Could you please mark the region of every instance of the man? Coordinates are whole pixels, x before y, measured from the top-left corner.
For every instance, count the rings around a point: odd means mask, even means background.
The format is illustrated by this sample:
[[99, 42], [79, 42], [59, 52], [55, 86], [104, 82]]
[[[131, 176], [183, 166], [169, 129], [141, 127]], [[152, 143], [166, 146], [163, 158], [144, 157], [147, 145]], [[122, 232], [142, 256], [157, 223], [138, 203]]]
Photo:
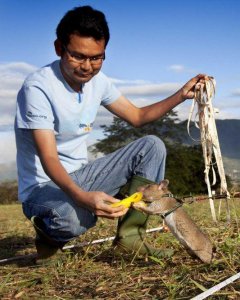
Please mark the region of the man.
[[57, 28], [57, 38], [55, 42], [55, 50], [60, 59], [28, 76], [19, 92], [17, 100], [17, 111], [15, 125], [19, 182], [19, 198], [23, 205], [24, 214], [32, 221], [37, 232], [36, 246], [40, 257], [49, 257], [70, 240], [82, 234], [96, 223], [97, 216], [111, 219], [120, 217], [115, 244], [125, 249], [139, 251], [143, 254], [162, 255], [161, 251], [152, 248], [147, 244], [142, 242], [147, 222], [147, 216], [133, 210], [128, 210], [121, 206], [113, 208], [110, 204], [119, 201], [113, 197], [119, 192], [120, 188], [130, 182], [130, 193], [134, 192], [138, 186], [150, 182], [160, 182], [164, 177], [165, 161], [166, 153], [164, 145], [161, 140], [153, 136], [148, 136], [138, 140], [115, 152], [91, 163], [87, 162], [86, 140], [93, 125], [98, 108], [102, 105], [115, 115], [123, 119], [132, 125], [138, 127], [158, 119], [186, 99], [193, 98], [195, 85], [204, 80], [204, 75], [199, 75], [192, 79], [172, 96], [160, 102], [141, 108], [135, 107], [127, 98], [122, 95], [105, 75], [100, 71], [105, 57], [105, 50], [109, 40], [109, 30], [104, 14], [87, 6], [75, 8], [67, 13], [60, 22]]

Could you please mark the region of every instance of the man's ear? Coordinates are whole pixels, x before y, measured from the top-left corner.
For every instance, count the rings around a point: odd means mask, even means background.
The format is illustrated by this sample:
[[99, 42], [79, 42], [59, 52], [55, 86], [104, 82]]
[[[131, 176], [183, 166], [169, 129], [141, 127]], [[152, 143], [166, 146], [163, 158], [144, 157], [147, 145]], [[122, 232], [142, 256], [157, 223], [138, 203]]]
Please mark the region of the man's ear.
[[55, 49], [55, 51], [58, 57], [59, 55], [61, 57], [63, 54], [63, 49], [62, 44], [60, 40], [56, 39], [54, 43]]

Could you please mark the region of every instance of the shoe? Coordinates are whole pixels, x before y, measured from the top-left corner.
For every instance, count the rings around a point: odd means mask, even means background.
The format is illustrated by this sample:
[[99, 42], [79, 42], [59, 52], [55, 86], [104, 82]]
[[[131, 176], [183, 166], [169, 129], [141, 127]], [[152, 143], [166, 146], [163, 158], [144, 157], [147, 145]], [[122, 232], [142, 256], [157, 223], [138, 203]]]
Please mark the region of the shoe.
[[[172, 249], [161, 249], [155, 248], [145, 241], [146, 237], [147, 222], [150, 216], [134, 209], [130, 208], [126, 214], [126, 215], [119, 219], [116, 236], [113, 242], [113, 246], [124, 251], [134, 253], [138, 255], [144, 255], [153, 256], [157, 258], [161, 258], [168, 257], [172, 256], [174, 252]], [[147, 184], [156, 184], [149, 180], [139, 176], [134, 175], [132, 179], [130, 184], [129, 191], [129, 195], [130, 195], [136, 192], [138, 187], [143, 186]]]
[[36, 233], [35, 245], [37, 250], [37, 254], [36, 263], [38, 262], [38, 263], [42, 261], [42, 260], [46, 260], [50, 258], [53, 258], [58, 251], [62, 249], [65, 243], [54, 240], [46, 234], [44, 230], [45, 226], [45, 225], [41, 218], [37, 217], [38, 216], [34, 216], [30, 219], [35, 229]]

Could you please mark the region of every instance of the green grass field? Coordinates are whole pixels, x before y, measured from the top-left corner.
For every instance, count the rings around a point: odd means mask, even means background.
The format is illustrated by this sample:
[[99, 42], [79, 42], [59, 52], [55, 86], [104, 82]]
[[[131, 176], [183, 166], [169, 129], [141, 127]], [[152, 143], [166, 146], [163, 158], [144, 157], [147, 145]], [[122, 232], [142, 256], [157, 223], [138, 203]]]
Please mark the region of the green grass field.
[[[225, 206], [223, 201], [221, 215], [217, 225], [212, 223], [208, 201], [203, 201], [184, 206], [188, 212], [204, 232], [208, 234], [215, 245], [216, 251], [212, 263], [208, 265], [190, 256], [187, 252], [171, 234], [157, 232], [148, 234], [148, 241], [159, 247], [174, 249], [175, 253], [171, 258], [158, 260], [151, 258], [137, 258], [132, 256], [115, 254], [111, 246], [111, 242], [74, 249], [65, 253], [48, 265], [36, 266], [29, 254], [35, 253], [34, 240], [34, 231], [29, 221], [23, 216], [20, 205], [0, 205], [0, 260], [26, 254], [26, 258], [0, 264], [0, 299], [190, 299], [240, 271], [240, 236], [239, 232], [240, 210], [240, 199], [234, 199], [231, 203], [232, 223], [227, 225], [225, 214]], [[100, 219], [96, 227], [75, 241], [74, 244], [115, 235], [116, 222]], [[240, 299], [240, 280], [237, 280], [207, 299]], [[161, 226], [161, 220], [154, 216], [149, 227]]]

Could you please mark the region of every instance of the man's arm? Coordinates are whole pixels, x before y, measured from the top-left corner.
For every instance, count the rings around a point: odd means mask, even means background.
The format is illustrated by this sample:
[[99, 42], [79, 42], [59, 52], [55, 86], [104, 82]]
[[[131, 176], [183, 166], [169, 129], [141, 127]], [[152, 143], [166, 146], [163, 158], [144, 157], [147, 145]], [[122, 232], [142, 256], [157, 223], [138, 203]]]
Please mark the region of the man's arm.
[[103, 192], [98, 191], [88, 192], [84, 191], [73, 181], [64, 168], [58, 158], [57, 150], [54, 133], [52, 130], [36, 129], [32, 131], [33, 138], [40, 158], [43, 168], [46, 173], [51, 179], [54, 182], [68, 195], [77, 202], [79, 206], [85, 207], [93, 212], [98, 216], [109, 218], [115, 218], [124, 215], [126, 211], [123, 206], [119, 207], [113, 208], [105, 202], [113, 203], [117, 200]]
[[179, 104], [183, 102], [184, 100], [194, 98], [194, 92], [195, 86], [199, 87], [202, 82], [207, 76], [200, 74], [190, 80], [178, 91], [173, 95], [159, 102], [140, 108], [139, 108], [134, 105], [125, 97], [121, 95], [115, 102], [105, 107], [110, 111], [119, 117], [123, 119], [132, 125], [136, 127], [141, 127], [141, 126], [156, 120], [160, 118]]

